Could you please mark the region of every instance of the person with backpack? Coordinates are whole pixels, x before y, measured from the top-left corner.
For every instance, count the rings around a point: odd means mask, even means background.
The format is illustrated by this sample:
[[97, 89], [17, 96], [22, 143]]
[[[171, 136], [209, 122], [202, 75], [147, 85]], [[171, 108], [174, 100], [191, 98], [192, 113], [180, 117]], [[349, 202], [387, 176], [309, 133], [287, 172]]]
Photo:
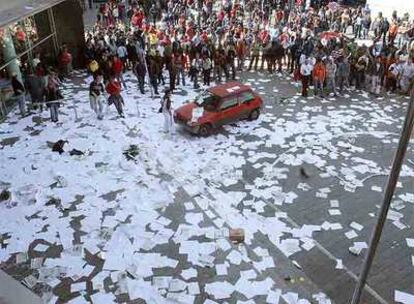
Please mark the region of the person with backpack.
[[40, 112], [44, 111], [43, 110], [43, 105], [46, 87], [46, 85], [45, 78], [42, 76], [34, 74], [30, 69], [26, 78], [25, 86], [31, 98], [31, 101], [34, 108], [40, 107], [39, 108]]

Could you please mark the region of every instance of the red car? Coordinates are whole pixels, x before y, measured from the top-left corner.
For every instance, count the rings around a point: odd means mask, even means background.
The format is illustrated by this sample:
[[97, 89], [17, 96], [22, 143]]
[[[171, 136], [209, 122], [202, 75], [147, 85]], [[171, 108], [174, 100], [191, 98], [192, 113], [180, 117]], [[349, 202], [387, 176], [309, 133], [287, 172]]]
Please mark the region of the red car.
[[193, 133], [203, 136], [209, 135], [213, 129], [243, 119], [255, 120], [259, 117], [261, 108], [263, 101], [249, 86], [236, 82], [231, 82], [213, 87], [206, 90], [196, 97], [194, 101], [186, 104], [177, 109], [174, 114], [174, 121], [179, 124], [183, 125]]

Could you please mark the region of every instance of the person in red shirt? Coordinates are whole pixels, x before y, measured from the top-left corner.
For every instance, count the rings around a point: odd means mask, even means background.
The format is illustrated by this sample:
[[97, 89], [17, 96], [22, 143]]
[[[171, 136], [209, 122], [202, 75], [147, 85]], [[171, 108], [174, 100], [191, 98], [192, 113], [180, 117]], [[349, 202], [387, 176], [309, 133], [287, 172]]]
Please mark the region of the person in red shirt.
[[117, 80], [119, 82], [121, 82], [125, 89], [126, 88], [127, 88], [126, 84], [123, 78], [123, 70], [124, 66], [122, 60], [116, 55], [115, 55], [112, 60], [112, 72], [114, 76]]
[[312, 72], [313, 79], [314, 85], [314, 92], [315, 96], [317, 96], [319, 90], [320, 96], [320, 97], [324, 97], [323, 87], [326, 76], [326, 68], [324, 62], [319, 58], [317, 58], [317, 60]]
[[182, 81], [182, 85], [185, 86], [185, 72], [187, 68], [187, 58], [182, 49], [179, 49], [175, 55], [174, 53], [173, 59], [175, 64], [176, 70], [177, 80], [177, 84], [178, 86], [180, 82], [180, 78]]
[[237, 58], [238, 70], [242, 70], [244, 66], [244, 62], [247, 50], [244, 39], [243, 40], [242, 38], [238, 40], [236, 46], [236, 52]]
[[66, 46], [63, 46], [61, 51], [58, 57], [58, 60], [61, 72], [64, 77], [68, 77], [70, 74], [72, 70], [72, 56], [68, 51], [68, 50]]
[[124, 102], [123, 98], [121, 94], [121, 85], [116, 79], [114, 75], [111, 75], [108, 83], [106, 86], [106, 92], [107, 92], [109, 96], [108, 101], [108, 106], [109, 106], [113, 103], [115, 106], [120, 117], [124, 118], [123, 109]]

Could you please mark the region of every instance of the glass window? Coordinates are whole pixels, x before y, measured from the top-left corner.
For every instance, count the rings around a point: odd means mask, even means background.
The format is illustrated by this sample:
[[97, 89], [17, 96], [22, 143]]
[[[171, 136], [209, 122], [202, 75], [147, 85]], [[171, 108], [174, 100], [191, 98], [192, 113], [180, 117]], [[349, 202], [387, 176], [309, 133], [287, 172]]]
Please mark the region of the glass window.
[[254, 98], [254, 96], [252, 92], [249, 91], [241, 93], [239, 97], [240, 103], [244, 103], [250, 101], [252, 101]]
[[220, 107], [220, 110], [224, 110], [235, 106], [238, 104], [238, 100], [237, 96], [232, 96], [224, 99]]
[[215, 99], [216, 99], [214, 95], [207, 91], [204, 91], [198, 95], [195, 99], [195, 103], [200, 106], [204, 106], [204, 105], [212, 103]]

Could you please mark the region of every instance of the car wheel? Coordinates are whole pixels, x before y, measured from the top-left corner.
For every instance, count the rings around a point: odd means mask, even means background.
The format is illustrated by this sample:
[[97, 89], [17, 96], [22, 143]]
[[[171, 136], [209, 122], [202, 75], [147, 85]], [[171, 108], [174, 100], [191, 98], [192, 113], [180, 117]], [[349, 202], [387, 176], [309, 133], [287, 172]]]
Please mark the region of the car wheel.
[[260, 110], [258, 109], [254, 109], [249, 115], [248, 119], [252, 121], [258, 119], [258, 118], [260, 115]]
[[205, 137], [211, 134], [212, 128], [213, 127], [209, 124], [204, 124], [202, 125], [201, 125], [199, 129], [198, 134], [199, 135], [203, 137]]

